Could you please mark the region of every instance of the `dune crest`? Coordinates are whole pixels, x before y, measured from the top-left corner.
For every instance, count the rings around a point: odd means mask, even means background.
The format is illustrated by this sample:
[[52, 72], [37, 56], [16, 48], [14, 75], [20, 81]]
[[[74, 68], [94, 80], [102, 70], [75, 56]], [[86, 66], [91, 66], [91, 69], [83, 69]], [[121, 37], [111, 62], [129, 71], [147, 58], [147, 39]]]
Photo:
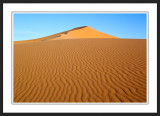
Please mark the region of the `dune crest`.
[[94, 38], [98, 38], [113, 39], [119, 39], [119, 38], [114, 36], [103, 33], [92, 28], [88, 26], [83, 26], [81, 27], [73, 28], [73, 29], [59, 33], [52, 35], [36, 39], [29, 40], [19, 41], [14, 41], [14, 43], [20, 43], [33, 42], [46, 41], [51, 40], [66, 39], [81, 39], [88, 38], [86, 39], [91, 38], [91, 39]]

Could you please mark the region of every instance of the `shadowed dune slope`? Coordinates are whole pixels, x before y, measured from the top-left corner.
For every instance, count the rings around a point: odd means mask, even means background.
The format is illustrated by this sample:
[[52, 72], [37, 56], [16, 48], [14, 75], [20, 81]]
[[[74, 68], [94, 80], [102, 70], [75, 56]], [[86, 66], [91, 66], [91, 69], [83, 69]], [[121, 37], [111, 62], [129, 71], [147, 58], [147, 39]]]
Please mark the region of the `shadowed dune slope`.
[[[68, 39], [49, 41], [45, 41], [29, 42], [18, 44], [14, 44], [14, 61], [13, 65], [14, 73], [14, 102], [81, 102], [146, 102], [146, 39], [101, 39], [93, 38], [91, 39]], [[69, 32], [68, 35], [75, 37], [74, 32]]]
[[21, 43], [32, 42], [45, 41], [59, 39], [72, 39], [87, 38], [103, 38], [107, 39], [105, 38], [116, 39], [120, 39], [114, 36], [103, 33], [96, 30], [88, 26], [84, 26], [82, 27], [78, 27], [71, 30], [70, 30], [63, 32], [48, 36], [41, 38], [29, 40], [20, 41], [16, 41], [13, 43]]

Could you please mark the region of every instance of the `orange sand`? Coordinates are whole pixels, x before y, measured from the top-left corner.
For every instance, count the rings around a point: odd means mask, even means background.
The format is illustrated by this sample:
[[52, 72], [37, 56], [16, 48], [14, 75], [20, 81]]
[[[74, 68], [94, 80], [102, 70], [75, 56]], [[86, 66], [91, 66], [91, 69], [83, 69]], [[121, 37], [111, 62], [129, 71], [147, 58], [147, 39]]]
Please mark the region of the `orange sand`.
[[[114, 37], [107, 35], [93, 35], [97, 37], [92, 38], [91, 32], [87, 35], [83, 36], [82, 29], [75, 33], [81, 33], [81, 39], [78, 39], [78, 35], [74, 34], [70, 31], [70, 38], [65, 37], [60, 39], [50, 39], [44, 38], [27, 41], [15, 42], [14, 45], [14, 102], [71, 102], [137, 102], [146, 102], [146, 39], [115, 39], [106, 39], [105, 36], [109, 38]], [[103, 36], [102, 38], [98, 38], [98, 36]], [[89, 38], [88, 40], [85, 36]], [[71, 39], [72, 37], [76, 39]]]

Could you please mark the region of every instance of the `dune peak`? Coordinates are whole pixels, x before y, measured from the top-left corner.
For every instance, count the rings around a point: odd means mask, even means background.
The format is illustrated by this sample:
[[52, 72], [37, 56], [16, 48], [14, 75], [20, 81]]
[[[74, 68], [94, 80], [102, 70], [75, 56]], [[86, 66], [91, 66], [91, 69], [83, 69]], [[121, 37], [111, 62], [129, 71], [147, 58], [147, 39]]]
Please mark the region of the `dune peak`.
[[81, 29], [88, 27], [90, 26], [82, 26], [80, 27], [76, 27], [70, 30], [69, 31]]

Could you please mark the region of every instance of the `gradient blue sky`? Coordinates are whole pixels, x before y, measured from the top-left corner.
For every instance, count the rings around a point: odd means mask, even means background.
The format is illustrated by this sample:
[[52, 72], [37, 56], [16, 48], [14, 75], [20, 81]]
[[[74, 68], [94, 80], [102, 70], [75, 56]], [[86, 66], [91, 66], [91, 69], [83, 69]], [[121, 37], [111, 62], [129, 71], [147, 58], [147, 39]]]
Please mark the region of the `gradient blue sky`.
[[147, 14], [145, 13], [93, 13], [64, 13], [43, 13], [45, 14], [39, 13], [14, 13], [13, 18], [13, 33], [14, 41], [25, 40], [33, 39], [48, 36], [57, 33], [72, 29], [73, 28], [83, 26], [89, 26], [95, 29], [104, 33], [108, 34], [121, 38], [147, 39]]

